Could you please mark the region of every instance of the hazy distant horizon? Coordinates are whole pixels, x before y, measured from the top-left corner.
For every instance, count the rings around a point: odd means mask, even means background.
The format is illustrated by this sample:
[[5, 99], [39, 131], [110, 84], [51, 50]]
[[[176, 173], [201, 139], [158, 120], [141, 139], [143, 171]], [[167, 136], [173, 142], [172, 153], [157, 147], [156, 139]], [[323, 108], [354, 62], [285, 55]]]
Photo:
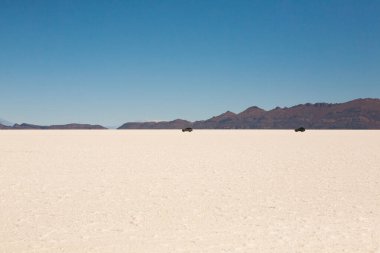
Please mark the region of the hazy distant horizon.
[[[183, 118], [161, 119], [138, 120], [131, 121], [127, 121], [120, 123], [122, 124], [114, 125], [108, 123], [104, 124], [95, 123], [93, 122], [71, 121], [59, 123], [51, 123], [41, 124], [30, 122], [24, 122], [26, 121], [18, 122], [11, 122], [4, 119], [0, 118], [0, 124], [8, 126], [12, 126], [15, 124], [20, 124], [24, 123], [42, 126], [60, 125], [75, 124], [83, 124], [100, 125], [109, 129], [115, 129], [126, 123], [133, 122], [133, 123], [156, 122], [168, 122], [173, 121], [178, 119], [185, 120], [192, 122], [200, 121], [209, 119], [215, 116], [218, 116], [224, 113], [228, 112], [232, 112], [238, 114], [251, 107], [257, 107], [262, 109], [268, 111], [278, 108], [289, 108], [294, 107], [300, 105], [320, 103], [328, 103], [320, 101], [318, 102], [308, 102], [286, 106], [276, 106], [269, 109], [266, 109], [256, 105], [252, 105], [239, 111], [235, 111], [227, 110], [208, 117], [209, 118], [190, 120], [187, 118]], [[380, 100], [380, 98], [356, 98], [349, 101], [344, 101], [340, 103], [336, 102], [332, 102], [327, 104], [338, 104], [350, 102], [360, 99], [371, 99]]]
[[[28, 121], [22, 120], [18, 122], [9, 121], [8, 119], [0, 118], [0, 122], [7, 123], [6, 125], [20, 124], [25, 123], [39, 125], [57, 125], [75, 123], [82, 124], [86, 124], [101, 125], [108, 128], [116, 128], [123, 124], [127, 122], [150, 122], [171, 121], [176, 119], [180, 119], [187, 120], [193, 122], [198, 120], [202, 120], [210, 118], [221, 114], [227, 111], [230, 111], [235, 113], [239, 113], [252, 106], [256, 106], [267, 111], [271, 110], [277, 107], [281, 107], [282, 108], [295, 106], [299, 104], [313, 103], [342, 103], [347, 102], [352, 100], [346, 100], [347, 101], [335, 102], [327, 102], [323, 101], [309, 102], [310, 101], [305, 102], [286, 105], [283, 106], [279, 105], [273, 106], [269, 108], [265, 108], [258, 105], [253, 104], [242, 109], [237, 111], [233, 111], [227, 108], [227, 109], [223, 111], [217, 112], [205, 118], [201, 118], [191, 119], [185, 117], [187, 116], [181, 117], [172, 118], [164, 119], [139, 119], [124, 121], [119, 124], [112, 124], [105, 122], [105, 124], [102, 124], [94, 122], [90, 122], [81, 120], [75, 121], [71, 120], [64, 122], [57, 123], [55, 122], [50, 122], [40, 123], [33, 121]], [[362, 98], [353, 98], [353, 100]], [[375, 99], [380, 99], [380, 98], [376, 98], [372, 97]]]

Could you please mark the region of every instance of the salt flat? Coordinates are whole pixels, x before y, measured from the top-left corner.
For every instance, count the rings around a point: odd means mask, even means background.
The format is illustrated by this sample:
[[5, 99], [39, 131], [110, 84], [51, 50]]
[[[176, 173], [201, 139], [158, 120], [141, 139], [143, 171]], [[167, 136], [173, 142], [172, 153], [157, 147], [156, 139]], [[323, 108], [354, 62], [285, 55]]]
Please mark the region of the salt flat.
[[176, 130], [154, 130], [52, 131], [0, 131], [0, 252], [10, 253], [27, 252], [92, 252], [170, 253], [175, 252], [203, 253], [236, 252], [380, 252], [380, 131], [307, 131], [303, 133], [296, 133], [290, 130], [202, 130], [186, 133]]

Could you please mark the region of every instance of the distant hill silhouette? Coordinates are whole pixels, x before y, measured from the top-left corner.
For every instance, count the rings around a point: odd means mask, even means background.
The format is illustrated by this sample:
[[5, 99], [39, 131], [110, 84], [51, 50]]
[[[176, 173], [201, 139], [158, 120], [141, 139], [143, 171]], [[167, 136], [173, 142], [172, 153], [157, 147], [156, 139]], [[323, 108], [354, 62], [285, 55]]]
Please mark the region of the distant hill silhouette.
[[0, 119], [0, 125], [7, 126], [11, 126], [14, 124], [10, 122], [1, 118]]
[[0, 124], [0, 130], [3, 129], [10, 129], [11, 127], [3, 125], [4, 124]]
[[77, 130], [85, 129], [89, 129], [87, 130], [94, 129], [108, 129], [104, 127], [99, 125], [81, 124], [71, 123], [73, 124], [59, 125], [43, 126], [30, 124], [24, 123], [20, 124], [14, 124], [13, 126], [9, 127], [2, 125], [0, 125], [0, 129], [7, 129], [24, 130], [22, 129], [29, 130], [27, 129], [34, 130], [32, 129], [41, 130], [50, 130], [48, 129], [55, 130], [53, 129], [60, 130], [58, 129], [65, 130], [74, 130], [79, 129]]
[[175, 120], [171, 121], [150, 122], [132, 122], [123, 124], [122, 126], [117, 129], [182, 129], [188, 127], [189, 127], [193, 124], [189, 121], [178, 119]]
[[197, 129], [294, 129], [302, 126], [308, 129], [380, 129], [380, 99], [375, 99], [367, 98], [354, 100], [344, 103], [337, 103], [333, 104], [327, 103], [320, 103], [310, 104], [312, 103], [301, 104], [288, 108], [283, 108], [277, 107], [271, 110], [267, 111], [255, 106], [249, 108], [238, 114], [228, 111], [218, 116], [213, 117], [209, 119], [192, 122], [179, 119], [173, 121], [157, 122], [133, 122], [124, 124], [118, 129], [180, 129], [190, 127]]
[[107, 129], [107, 128], [100, 125], [83, 124], [79, 124], [73, 123], [72, 124], [58, 125], [50, 125], [48, 129], [82, 129], [95, 129], [93, 130], [100, 129]]
[[[238, 114], [228, 111], [222, 114], [209, 119], [192, 122], [186, 120], [178, 119], [171, 121], [149, 122], [129, 122], [122, 125], [117, 129], [182, 129], [190, 127], [196, 129], [294, 129], [302, 126], [308, 129], [380, 129], [380, 99], [367, 98], [354, 100], [344, 103], [317, 103], [313, 104], [309, 103], [283, 108], [277, 107], [271, 110], [267, 111], [255, 106], [250, 107]], [[8, 126], [0, 122], [0, 129], [102, 129], [108, 129], [100, 125], [80, 124], [72, 124], [43, 126], [24, 123]]]

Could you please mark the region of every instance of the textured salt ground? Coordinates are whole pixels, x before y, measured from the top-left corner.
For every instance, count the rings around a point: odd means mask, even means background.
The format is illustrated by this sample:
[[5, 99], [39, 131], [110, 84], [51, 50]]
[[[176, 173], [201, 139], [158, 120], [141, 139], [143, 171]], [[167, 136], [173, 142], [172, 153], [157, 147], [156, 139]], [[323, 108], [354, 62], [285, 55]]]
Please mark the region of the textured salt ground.
[[0, 252], [137, 252], [211, 252], [380, 252], [380, 131], [309, 131], [302, 133], [280, 130], [201, 130], [190, 133], [163, 130], [113, 131], [0, 131]]

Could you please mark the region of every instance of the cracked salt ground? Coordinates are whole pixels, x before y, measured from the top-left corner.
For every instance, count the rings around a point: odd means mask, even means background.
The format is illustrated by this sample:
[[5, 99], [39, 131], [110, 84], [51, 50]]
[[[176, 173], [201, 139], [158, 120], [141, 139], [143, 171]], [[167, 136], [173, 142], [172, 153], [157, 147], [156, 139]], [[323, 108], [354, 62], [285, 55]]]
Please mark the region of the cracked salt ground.
[[158, 252], [330, 252], [357, 252], [380, 253], [380, 169], [380, 131], [308, 131], [301, 135], [294, 135], [293, 131], [221, 131], [195, 131], [190, 135], [162, 130], [157, 131], [32, 131], [0, 132], [0, 252]]

